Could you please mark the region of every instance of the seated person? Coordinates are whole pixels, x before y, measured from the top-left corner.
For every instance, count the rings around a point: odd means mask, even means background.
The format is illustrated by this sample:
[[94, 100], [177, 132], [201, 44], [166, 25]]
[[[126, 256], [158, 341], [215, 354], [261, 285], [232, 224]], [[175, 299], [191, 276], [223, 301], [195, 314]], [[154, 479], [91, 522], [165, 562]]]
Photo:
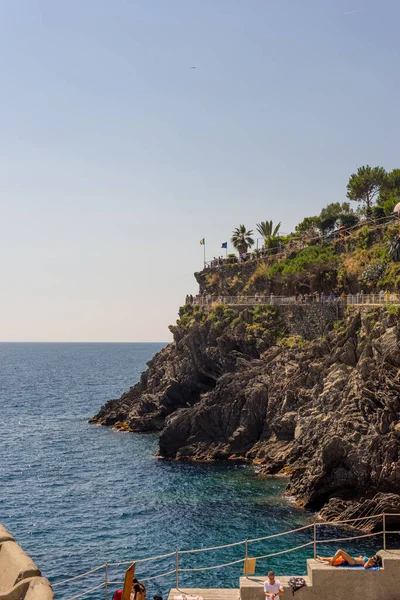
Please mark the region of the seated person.
[[369, 558], [365, 556], [360, 555], [354, 558], [344, 551], [344, 550], [338, 549], [334, 556], [330, 557], [326, 557], [316, 556], [319, 561], [332, 566], [356, 566], [354, 565], [362, 566], [367, 569], [373, 567], [377, 565], [379, 561], [379, 556], [375, 554], [373, 557]]
[[264, 593], [266, 598], [270, 598], [272, 600], [277, 597], [278, 597], [284, 593], [284, 589], [281, 583], [275, 579], [274, 571], [270, 571], [268, 574], [268, 580], [264, 584]]
[[135, 578], [133, 579], [132, 592], [130, 598], [130, 600], [146, 600], [146, 589], [144, 585], [138, 582], [139, 581]]

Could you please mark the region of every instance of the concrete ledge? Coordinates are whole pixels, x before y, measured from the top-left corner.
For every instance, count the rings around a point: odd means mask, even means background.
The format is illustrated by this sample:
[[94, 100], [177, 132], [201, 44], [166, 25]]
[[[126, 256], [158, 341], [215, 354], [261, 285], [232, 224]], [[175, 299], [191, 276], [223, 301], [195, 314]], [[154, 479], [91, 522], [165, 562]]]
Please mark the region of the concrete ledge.
[[0, 546], [0, 593], [3, 593], [13, 587], [22, 580], [33, 577], [41, 576], [41, 572], [37, 566], [15, 541], [5, 541]]
[[0, 545], [2, 542], [9, 541], [15, 541], [14, 537], [10, 534], [6, 528], [0, 523]]
[[[304, 577], [308, 585], [297, 591], [294, 600], [400, 600], [400, 550], [395, 551], [379, 551], [384, 566], [378, 571], [335, 567], [323, 564], [313, 559], [307, 559], [308, 577]], [[268, 577], [240, 577], [240, 584], [241, 600], [264, 600], [263, 584]], [[280, 576], [276, 569], [276, 577], [282, 584], [285, 590], [285, 598], [292, 598], [291, 590], [288, 586], [288, 576]]]
[[24, 600], [53, 600], [54, 596], [53, 589], [47, 579], [42, 577], [35, 577], [31, 582], [27, 590], [25, 595]]
[[42, 577], [34, 577], [32, 578], [24, 579], [7, 592], [0, 594], [0, 600], [53, 600], [54, 596], [53, 590], [48, 580]]
[[[264, 582], [267, 581], [267, 577], [255, 577], [240, 577], [240, 586], [241, 600], [264, 600], [264, 589], [263, 591]], [[307, 584], [307, 586], [296, 591], [295, 596], [295, 600], [318, 600], [311, 585], [310, 578], [307, 576], [303, 576]], [[276, 579], [280, 581], [285, 591], [285, 598], [292, 598], [292, 592], [291, 587], [288, 586], [288, 581], [291, 576], [280, 576], [276, 573]]]
[[53, 590], [48, 580], [41, 576], [41, 572], [37, 566], [15, 541], [12, 535], [0, 524], [0, 600], [53, 600], [54, 596]]

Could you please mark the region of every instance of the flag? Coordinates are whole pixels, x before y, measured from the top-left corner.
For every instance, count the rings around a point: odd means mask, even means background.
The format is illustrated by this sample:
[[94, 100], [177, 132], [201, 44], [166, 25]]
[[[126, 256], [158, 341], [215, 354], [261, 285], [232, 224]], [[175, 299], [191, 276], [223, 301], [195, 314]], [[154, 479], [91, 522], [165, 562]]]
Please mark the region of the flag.
[[205, 238], [204, 238], [200, 240], [200, 245], [205, 245]]
[[227, 249], [227, 242], [223, 242], [225, 243], [222, 243], [221, 248], [223, 248]]

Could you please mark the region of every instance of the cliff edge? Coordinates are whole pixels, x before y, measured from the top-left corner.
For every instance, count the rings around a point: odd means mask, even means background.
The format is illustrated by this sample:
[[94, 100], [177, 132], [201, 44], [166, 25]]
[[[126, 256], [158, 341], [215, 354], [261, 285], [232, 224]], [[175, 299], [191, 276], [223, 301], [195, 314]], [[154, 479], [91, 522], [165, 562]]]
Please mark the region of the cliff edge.
[[254, 462], [267, 474], [282, 474], [288, 476], [288, 490], [301, 506], [318, 509], [326, 519], [347, 518], [380, 512], [400, 512], [400, 314], [396, 306], [348, 308], [345, 317], [323, 336], [310, 341], [289, 334], [286, 320], [275, 307], [263, 306], [242, 310], [214, 304], [209, 309], [188, 305], [181, 309], [179, 322], [173, 328], [174, 342], [159, 352], [150, 362], [139, 383], [118, 400], [109, 401], [91, 421], [132, 431], [160, 431], [159, 450], [161, 456], [172, 459], [209, 460], [234, 459]]

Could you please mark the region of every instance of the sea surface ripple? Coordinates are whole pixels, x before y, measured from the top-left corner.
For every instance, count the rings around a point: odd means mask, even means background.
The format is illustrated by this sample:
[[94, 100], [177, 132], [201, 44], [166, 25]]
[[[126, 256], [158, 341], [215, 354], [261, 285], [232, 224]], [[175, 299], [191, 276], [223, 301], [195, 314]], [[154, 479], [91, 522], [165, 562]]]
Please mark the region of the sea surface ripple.
[[[0, 348], [0, 520], [13, 534], [53, 583], [72, 577], [107, 562], [129, 561], [175, 551], [230, 543], [296, 528], [310, 522], [310, 515], [296, 508], [282, 496], [285, 484], [284, 480], [260, 478], [252, 468], [231, 464], [195, 464], [163, 461], [153, 458], [157, 448], [157, 435], [120, 433], [108, 428], [89, 425], [88, 420], [106, 400], [117, 397], [137, 381], [147, 362], [165, 344], [19, 344], [1, 343]], [[241, 564], [221, 569], [193, 573], [181, 572], [180, 587], [237, 587]], [[241, 559], [245, 553], [243, 545], [213, 553], [185, 554], [179, 558], [179, 568], [209, 566]], [[299, 552], [257, 562], [257, 573], [263, 574], [271, 567], [282, 573], [305, 573], [305, 557], [311, 557], [313, 549], [309, 547]], [[310, 540], [310, 530], [281, 538], [251, 545], [249, 555], [259, 556], [302, 544]], [[100, 583], [104, 577], [103, 570], [85, 579], [55, 588], [57, 598], [68, 598]], [[136, 571], [140, 579], [175, 569], [175, 555], [164, 560], [140, 564]], [[165, 593], [176, 583], [173, 575], [148, 582], [148, 594]], [[120, 581], [123, 576], [123, 567], [111, 567], [109, 573], [111, 580]], [[373, 542], [362, 540], [362, 545], [352, 544], [364, 552], [373, 547]], [[105, 593], [99, 589], [86, 597], [103, 598]], [[111, 594], [120, 584], [114, 584], [110, 586]]]

